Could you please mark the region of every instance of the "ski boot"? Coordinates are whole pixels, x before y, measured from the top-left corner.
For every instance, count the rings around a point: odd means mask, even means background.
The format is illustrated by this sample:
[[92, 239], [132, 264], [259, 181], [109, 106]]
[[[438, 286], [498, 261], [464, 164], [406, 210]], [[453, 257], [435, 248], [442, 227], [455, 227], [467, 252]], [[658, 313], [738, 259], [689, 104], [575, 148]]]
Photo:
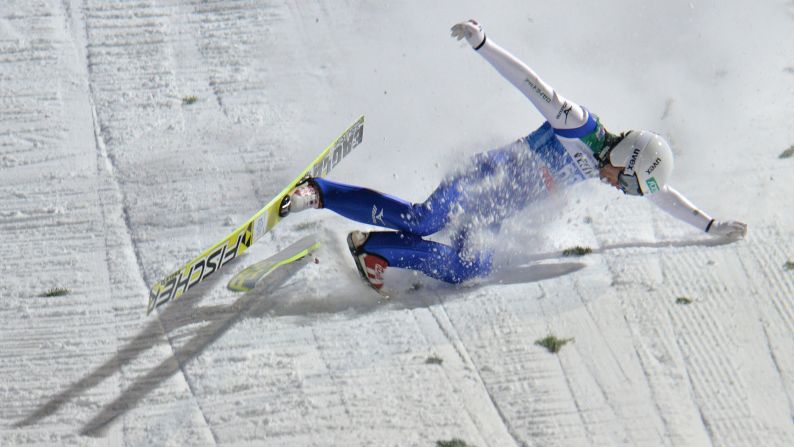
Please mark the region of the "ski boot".
[[385, 259], [377, 255], [364, 252], [362, 248], [368, 237], [368, 233], [358, 231], [354, 231], [348, 234], [347, 240], [348, 246], [360, 275], [366, 283], [385, 298], [389, 298], [389, 296], [383, 288], [383, 275], [389, 264]]
[[279, 216], [283, 218], [292, 212], [299, 212], [311, 208], [315, 209], [322, 208], [322, 203], [319, 190], [311, 179], [306, 179], [301, 183], [286, 196], [282, 200], [279, 210]]

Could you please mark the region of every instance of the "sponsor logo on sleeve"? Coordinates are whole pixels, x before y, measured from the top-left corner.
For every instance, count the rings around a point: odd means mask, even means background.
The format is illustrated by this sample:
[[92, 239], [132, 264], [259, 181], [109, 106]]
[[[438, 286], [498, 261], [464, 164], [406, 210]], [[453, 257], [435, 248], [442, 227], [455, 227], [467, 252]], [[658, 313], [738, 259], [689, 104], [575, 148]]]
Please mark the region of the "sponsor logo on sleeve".
[[572, 105], [568, 105], [567, 101], [565, 101], [558, 112], [556, 119], [559, 120], [563, 114], [565, 115], [565, 119], [564, 123], [568, 124], [567, 123], [567, 121], [570, 111], [571, 111], [573, 106]]
[[536, 84], [530, 79], [526, 77], [525, 81], [531, 88], [534, 91], [541, 97], [541, 99], [548, 103], [551, 103], [552, 101], [551, 97], [550, 97]]

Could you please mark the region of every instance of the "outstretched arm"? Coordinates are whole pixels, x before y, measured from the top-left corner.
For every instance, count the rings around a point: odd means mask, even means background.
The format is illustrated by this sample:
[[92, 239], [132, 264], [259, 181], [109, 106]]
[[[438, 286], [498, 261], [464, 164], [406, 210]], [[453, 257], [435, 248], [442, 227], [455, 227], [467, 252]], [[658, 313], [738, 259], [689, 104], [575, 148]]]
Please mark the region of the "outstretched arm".
[[527, 65], [486, 37], [480, 25], [474, 19], [457, 24], [452, 27], [452, 35], [459, 40], [465, 38], [469, 44], [493, 66], [499, 73], [525, 95], [555, 129], [575, 129], [585, 124], [587, 120], [587, 114], [581, 106], [568, 100], [557, 93], [550, 85], [545, 82]]
[[674, 217], [712, 235], [734, 238], [745, 237], [747, 230], [747, 225], [743, 223], [734, 221], [720, 221], [713, 218], [706, 213], [699, 209], [691, 202], [676, 190], [666, 184], [660, 191], [646, 196], [649, 200]]

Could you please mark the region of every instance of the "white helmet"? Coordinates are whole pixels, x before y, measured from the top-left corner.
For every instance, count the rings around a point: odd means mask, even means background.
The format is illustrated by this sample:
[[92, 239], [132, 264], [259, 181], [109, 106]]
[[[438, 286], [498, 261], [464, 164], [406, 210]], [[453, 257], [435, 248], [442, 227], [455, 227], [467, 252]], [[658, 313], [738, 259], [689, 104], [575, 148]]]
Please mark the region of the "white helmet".
[[655, 193], [664, 187], [671, 175], [673, 168], [673, 156], [671, 148], [663, 137], [648, 131], [641, 130], [628, 133], [609, 153], [609, 163], [617, 167], [624, 167], [623, 171], [619, 176], [619, 181], [621, 188], [626, 194], [639, 195]]

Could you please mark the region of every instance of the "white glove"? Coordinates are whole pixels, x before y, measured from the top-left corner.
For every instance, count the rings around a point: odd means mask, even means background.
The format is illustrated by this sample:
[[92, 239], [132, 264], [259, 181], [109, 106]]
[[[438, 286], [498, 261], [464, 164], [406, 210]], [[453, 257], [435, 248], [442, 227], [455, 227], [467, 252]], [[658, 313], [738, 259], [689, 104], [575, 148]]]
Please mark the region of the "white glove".
[[724, 221], [712, 220], [712, 221], [707, 228], [707, 233], [717, 236], [723, 236], [736, 239], [743, 238], [747, 232], [747, 225], [744, 223], [736, 221]]
[[465, 38], [470, 45], [477, 51], [485, 43], [486, 37], [481, 25], [472, 19], [467, 21], [456, 24], [451, 28], [451, 36], [456, 38], [459, 41]]

